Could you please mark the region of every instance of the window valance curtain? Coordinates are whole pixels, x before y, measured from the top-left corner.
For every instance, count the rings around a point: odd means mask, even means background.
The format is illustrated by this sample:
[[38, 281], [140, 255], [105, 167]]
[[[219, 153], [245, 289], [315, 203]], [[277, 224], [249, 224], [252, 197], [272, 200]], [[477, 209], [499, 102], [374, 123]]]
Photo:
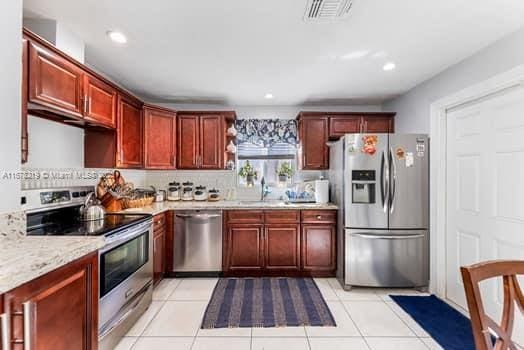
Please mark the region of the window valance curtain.
[[237, 137], [238, 144], [248, 143], [262, 147], [270, 147], [276, 144], [289, 144], [295, 146], [297, 143], [297, 125], [296, 120], [270, 119], [241, 119], [236, 121], [236, 128], [238, 132]]

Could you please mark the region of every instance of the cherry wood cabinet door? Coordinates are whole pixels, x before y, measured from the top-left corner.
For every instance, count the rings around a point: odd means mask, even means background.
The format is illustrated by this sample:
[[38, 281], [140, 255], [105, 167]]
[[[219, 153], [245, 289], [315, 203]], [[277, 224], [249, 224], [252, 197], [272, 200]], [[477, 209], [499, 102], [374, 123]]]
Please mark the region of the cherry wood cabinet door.
[[331, 225], [327, 224], [323, 225], [317, 224], [303, 224], [302, 229], [301, 246], [302, 252], [301, 256], [302, 262], [302, 270], [310, 272], [324, 272], [328, 273], [334, 271], [336, 267], [336, 232], [335, 225]]
[[222, 169], [223, 165], [224, 147], [223, 143], [225, 131], [222, 117], [217, 115], [202, 115], [199, 120], [200, 124], [200, 136], [199, 168], [206, 169]]
[[115, 128], [116, 124], [117, 102], [117, 93], [115, 89], [102, 81], [90, 75], [86, 74], [84, 76], [84, 118], [95, 123], [111, 128]]
[[274, 270], [282, 270], [299, 272], [300, 268], [300, 225], [281, 224], [265, 225], [264, 249], [265, 253], [265, 264], [264, 268], [269, 271]]
[[263, 268], [264, 264], [263, 229], [263, 225], [238, 225], [232, 224], [227, 227], [225, 246], [225, 261], [224, 272], [260, 272]]
[[363, 121], [362, 132], [365, 133], [394, 133], [394, 121], [393, 117], [385, 116], [367, 116], [363, 117]]
[[177, 140], [178, 138], [177, 149], [178, 154], [177, 165], [177, 169], [195, 169], [199, 168], [200, 136], [199, 117], [192, 115], [179, 115], [177, 118]]
[[299, 122], [301, 149], [301, 168], [304, 170], [322, 170], [329, 169], [329, 150], [327, 145], [329, 121], [328, 117], [303, 117]]
[[63, 58], [39, 46], [30, 41], [29, 46], [29, 101], [61, 111], [73, 116], [81, 118], [83, 113], [82, 93], [83, 91], [83, 71], [77, 66]]
[[11, 342], [15, 350], [29, 349], [40, 350], [98, 349], [98, 253], [93, 253], [21, 286], [5, 294], [4, 299], [5, 309], [9, 316], [11, 325]]
[[144, 123], [142, 109], [139, 102], [119, 94], [118, 98], [117, 113], [118, 117], [117, 124], [117, 167], [124, 168], [139, 168], [143, 167], [144, 150], [143, 149], [143, 135]]
[[155, 286], [162, 279], [165, 269], [165, 227], [154, 232], [153, 245], [153, 279]]
[[22, 164], [28, 162], [28, 110], [27, 106], [28, 100], [28, 71], [29, 43], [27, 39], [23, 39], [22, 42], [22, 91], [21, 95], [22, 99], [21, 132], [21, 160]]
[[361, 129], [361, 125], [362, 119], [360, 116], [335, 116], [329, 118], [329, 138], [339, 138], [345, 134], [352, 133], [360, 133]]
[[176, 122], [176, 113], [149, 107], [144, 107], [145, 133], [145, 168], [152, 169], [174, 169], [176, 165], [176, 134], [175, 130]]

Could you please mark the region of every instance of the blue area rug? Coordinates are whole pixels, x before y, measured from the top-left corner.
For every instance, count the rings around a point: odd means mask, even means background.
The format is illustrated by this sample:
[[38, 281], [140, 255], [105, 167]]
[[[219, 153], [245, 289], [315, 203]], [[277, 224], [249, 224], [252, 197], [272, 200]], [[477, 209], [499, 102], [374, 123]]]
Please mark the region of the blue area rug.
[[475, 350], [474, 340], [470, 320], [462, 314], [435, 296], [403, 296], [389, 295], [393, 300], [406, 312], [434, 339], [446, 350]]
[[218, 282], [206, 310], [202, 324], [202, 329], [221, 328], [258, 327], [311, 326], [336, 326], [334, 319], [318, 287], [312, 278], [221, 278]]

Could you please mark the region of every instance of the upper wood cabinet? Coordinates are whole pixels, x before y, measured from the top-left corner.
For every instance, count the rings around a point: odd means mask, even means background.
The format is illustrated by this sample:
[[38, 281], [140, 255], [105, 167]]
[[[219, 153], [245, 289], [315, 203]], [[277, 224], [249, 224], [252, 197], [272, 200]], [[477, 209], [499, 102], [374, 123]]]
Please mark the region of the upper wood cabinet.
[[332, 138], [336, 137], [337, 138], [342, 136], [348, 133], [360, 133], [361, 129], [362, 120], [360, 116], [335, 116], [329, 118], [329, 137]]
[[149, 105], [144, 107], [145, 137], [145, 145], [144, 149], [145, 157], [145, 168], [152, 169], [174, 169], [176, 166], [176, 113], [170, 110]]
[[177, 164], [177, 169], [218, 169], [224, 169], [226, 130], [226, 119], [231, 120], [235, 120], [235, 113], [230, 111], [208, 112], [186, 112], [177, 113], [177, 149], [178, 153]]
[[118, 95], [117, 112], [117, 157], [116, 166], [120, 168], [141, 168], [144, 164], [143, 140], [144, 122], [142, 111], [141, 102], [125, 95]]
[[43, 106], [61, 111], [76, 117], [81, 118], [83, 114], [82, 92], [84, 73], [79, 67], [57, 54], [33, 42], [29, 42], [29, 101]]
[[6, 314], [10, 330], [8, 341], [13, 345], [13, 349], [32, 349], [36, 350], [53, 349], [59, 350], [74, 349], [98, 349], [98, 254], [95, 252], [25, 284], [4, 294], [4, 310]]
[[197, 169], [199, 166], [199, 153], [200, 143], [199, 145], [200, 133], [199, 122], [200, 120], [198, 116], [178, 114], [177, 123], [177, 149], [178, 153], [177, 166], [178, 169]]
[[362, 118], [362, 133], [394, 133], [394, 120], [393, 115], [388, 115], [378, 114], [376, 115], [367, 115]]
[[299, 117], [299, 137], [300, 143], [299, 154], [300, 152], [299, 161], [301, 169], [306, 170], [321, 170], [329, 168], [329, 149], [327, 145], [329, 129], [329, 119], [326, 117], [309, 116]]
[[93, 76], [85, 73], [84, 78], [84, 94], [83, 98], [84, 104], [84, 108], [83, 115], [86, 120], [112, 128], [116, 127], [117, 99], [117, 92], [114, 88]]
[[225, 130], [222, 116], [212, 115], [204, 115], [200, 117], [200, 168], [205, 169], [223, 169], [223, 157], [225, 148], [224, 144]]
[[329, 169], [329, 148], [327, 145], [328, 139], [337, 139], [345, 134], [356, 133], [390, 133], [394, 132], [394, 119], [395, 113], [343, 112], [330, 113], [328, 112], [300, 112], [297, 118], [298, 122], [300, 147], [299, 150], [299, 164], [302, 170], [325, 170]]

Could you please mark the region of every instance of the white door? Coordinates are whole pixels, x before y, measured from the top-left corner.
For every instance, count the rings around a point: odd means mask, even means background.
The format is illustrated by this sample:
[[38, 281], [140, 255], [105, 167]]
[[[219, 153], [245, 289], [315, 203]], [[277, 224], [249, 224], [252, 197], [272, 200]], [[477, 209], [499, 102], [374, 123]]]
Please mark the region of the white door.
[[[447, 275], [446, 288], [446, 298], [467, 310], [463, 286], [459, 268], [461, 266], [494, 259], [524, 259], [524, 87], [518, 87], [492, 96], [483, 100], [457, 108], [447, 113], [447, 191], [446, 262]], [[481, 287], [486, 311], [499, 323], [502, 308], [503, 294], [501, 279], [496, 281], [484, 282]], [[516, 309], [516, 328], [514, 334], [519, 334], [519, 343], [524, 345], [524, 316]], [[520, 278], [520, 284], [524, 288], [524, 279]]]

